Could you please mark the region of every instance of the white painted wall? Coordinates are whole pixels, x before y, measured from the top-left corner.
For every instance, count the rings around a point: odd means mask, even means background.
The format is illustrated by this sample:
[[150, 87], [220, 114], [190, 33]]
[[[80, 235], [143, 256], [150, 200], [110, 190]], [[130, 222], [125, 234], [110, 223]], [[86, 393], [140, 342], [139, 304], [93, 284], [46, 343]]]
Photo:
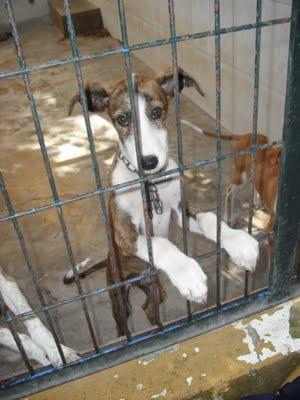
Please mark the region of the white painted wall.
[[[47, 0], [37, 0], [32, 4], [27, 0], [17, 0], [13, 2], [15, 16], [18, 23], [26, 21], [35, 18], [41, 17], [47, 15], [49, 12]], [[5, 13], [4, 1], [0, 0], [0, 24], [7, 25], [6, 12]]]
[[[222, 123], [226, 128], [235, 133], [251, 131], [252, 127], [253, 90], [255, 30], [222, 35], [221, 44], [222, 70]], [[289, 35], [289, 24], [262, 28], [262, 50], [260, 74], [259, 131], [268, 135], [271, 140], [281, 138], [282, 132]], [[211, 115], [215, 116], [215, 78], [214, 37], [199, 40], [182, 42], [178, 44], [178, 54], [180, 66], [195, 76], [201, 84], [206, 94], [206, 99], [201, 99], [189, 90], [188, 95]], [[128, 35], [131, 43], [135, 43], [169, 37], [169, 27], [167, 1], [157, 0], [125, 0]], [[198, 32], [213, 29], [214, 25], [212, 0], [176, 0], [176, 27], [178, 35]], [[256, 0], [221, 0], [221, 26], [224, 27], [255, 22], [256, 6]], [[171, 64], [171, 55], [170, 46], [165, 46], [134, 52], [154, 69], [159, 70]], [[108, 0], [91, 0], [101, 7], [104, 23], [114, 37], [121, 39], [116, 1]], [[263, 19], [284, 17], [290, 15], [291, 0], [263, 0]]]

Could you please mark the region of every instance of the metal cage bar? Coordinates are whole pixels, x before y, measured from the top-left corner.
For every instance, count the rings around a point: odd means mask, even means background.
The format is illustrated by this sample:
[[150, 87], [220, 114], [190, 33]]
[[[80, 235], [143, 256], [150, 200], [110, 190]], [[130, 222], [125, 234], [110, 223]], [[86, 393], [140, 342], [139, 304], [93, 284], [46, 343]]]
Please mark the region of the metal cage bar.
[[[188, 255], [188, 240], [187, 235], [188, 223], [186, 209], [186, 198], [183, 177], [184, 172], [183, 167], [184, 163], [183, 146], [182, 136], [181, 117], [180, 99], [179, 92], [178, 69], [177, 45], [176, 41], [171, 41], [172, 67], [174, 79], [175, 110], [176, 121], [177, 143], [177, 151], [180, 177], [181, 205], [182, 233], [183, 247], [184, 253]], [[170, 27], [170, 38], [176, 38], [175, 17], [175, 13], [174, 0], [168, 0], [169, 23]], [[189, 320], [193, 319], [192, 318], [192, 307], [190, 301], [187, 301], [187, 315]]]
[[[89, 114], [82, 73], [80, 65], [80, 61], [75, 61], [75, 70], [78, 83], [82, 106], [86, 128], [91, 156], [92, 157], [93, 169], [95, 177], [96, 187], [99, 192], [102, 188], [102, 185], [100, 171], [97, 158], [92, 130], [89, 117]], [[104, 196], [101, 192], [98, 194], [100, 210], [105, 227], [107, 241], [109, 246], [110, 254], [110, 258], [109, 269], [114, 281], [117, 286], [120, 282], [120, 278], [117, 267], [117, 262], [116, 251], [110, 231], [108, 216]], [[76, 36], [71, 16], [69, 2], [68, 0], [64, 0], [64, 7], [66, 16], [69, 35], [73, 57], [78, 57], [78, 49], [76, 40]], [[127, 325], [124, 299], [122, 295], [121, 288], [117, 287], [116, 292], [121, 314], [123, 330], [129, 340], [131, 335]]]
[[[217, 253], [216, 256], [216, 301], [217, 307], [221, 305], [221, 291], [220, 287], [221, 269], [221, 255], [220, 251], [221, 247], [221, 228], [222, 206], [222, 168], [220, 156], [222, 153], [221, 130], [221, 40], [219, 32], [215, 37], [215, 63], [216, 85], [216, 131], [217, 135], [216, 148], [216, 153], [219, 158], [216, 164], [216, 184], [217, 206], [217, 234], [216, 249]], [[220, 30], [220, 4], [219, 0], [214, 0], [214, 8], [215, 28], [216, 32]]]
[[[257, 26], [256, 30], [255, 45], [255, 56], [254, 79], [254, 91], [253, 110], [253, 114], [252, 133], [251, 142], [252, 146], [255, 146], [257, 142], [258, 113], [259, 82], [260, 57], [261, 45], [261, 28]], [[254, 199], [256, 176], [256, 150], [251, 155], [251, 172], [249, 182], [250, 180], [251, 189], [249, 209], [248, 233], [252, 234], [253, 217], [254, 209]], [[262, 0], [257, 0], [256, 7], [256, 22], [258, 25], [261, 21], [262, 13]], [[244, 295], [247, 296], [249, 295], [249, 273], [247, 270], [245, 273], [244, 291]]]
[[26, 67], [0, 73], [0, 79], [6, 78], [12, 76], [16, 76], [32, 72], [35, 72], [63, 65], [71, 64], [77, 61], [86, 61], [131, 51], [136, 51], [148, 48], [167, 45], [173, 41], [180, 42], [190, 40], [195, 40], [214, 36], [217, 34], [223, 34], [250, 30], [257, 27], [267, 27], [273, 25], [288, 23], [290, 22], [290, 17], [285, 18], [281, 18], [264, 21], [259, 24], [254, 23], [252, 24], [246, 24], [238, 26], [234, 26], [227, 28], [222, 28], [218, 31], [214, 30], [185, 35], [177, 36], [173, 38], [159, 40], [136, 44], [126, 48], [122, 47], [120, 48], [101, 51], [88, 55], [82, 55], [75, 58], [63, 58], [45, 63], [38, 66]]
[[[71, 197], [70, 199], [57, 201], [53, 203], [47, 204], [23, 211], [17, 212], [12, 215], [8, 215], [0, 217], [0, 223], [16, 218], [20, 218], [44, 211], [52, 208], [70, 204], [77, 201], [84, 200], [91, 197], [129, 187], [151, 179], [155, 183], [156, 179], [165, 176], [169, 176], [180, 172], [179, 168], [175, 168], [170, 170], [152, 174], [147, 177], [140, 177], [134, 180], [115, 185], [114, 185], [90, 192], [85, 193]], [[199, 160], [191, 164], [183, 165], [182, 167], [183, 171], [189, 171], [187, 170], [214, 164], [219, 160], [224, 160], [233, 158], [240, 155], [251, 153], [281, 145], [283, 141], [273, 141], [264, 145], [258, 145], [250, 147], [237, 152], [224, 153], [213, 158], [203, 160]]]
[[[143, 206], [143, 213], [145, 225], [145, 232], [149, 262], [148, 270], [150, 271], [155, 269], [153, 257], [153, 253], [151, 236], [153, 236], [153, 229], [152, 222], [150, 217], [147, 203], [146, 184], [145, 175], [142, 167], [141, 144], [142, 146], [140, 135], [138, 106], [137, 91], [135, 88], [135, 81], [132, 70], [130, 56], [129, 52], [124, 52], [125, 66], [127, 77], [130, 104], [131, 108], [133, 124], [135, 147], [137, 155], [138, 173], [139, 177], [143, 179], [140, 184]], [[124, 0], [118, 0], [118, 10], [122, 39], [122, 44], [126, 49], [129, 45], [128, 41], [127, 28], [125, 13]], [[155, 320], [159, 329], [162, 329], [162, 324], [160, 314], [158, 296], [158, 291], [154, 288], [157, 284], [156, 278], [152, 277], [152, 282], [150, 285], [152, 301], [154, 301], [155, 307]]]

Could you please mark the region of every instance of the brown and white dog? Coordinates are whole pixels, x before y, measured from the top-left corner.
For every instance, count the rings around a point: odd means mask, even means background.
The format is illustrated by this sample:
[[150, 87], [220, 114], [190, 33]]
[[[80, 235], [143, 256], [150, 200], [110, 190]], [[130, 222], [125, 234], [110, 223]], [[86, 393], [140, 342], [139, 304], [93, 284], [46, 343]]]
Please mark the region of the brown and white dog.
[[[157, 178], [155, 182], [162, 208], [159, 212], [153, 209], [153, 235], [151, 239], [153, 252], [154, 266], [166, 273], [172, 283], [187, 300], [198, 302], [205, 302], [207, 297], [207, 278], [200, 266], [193, 258], [186, 255], [168, 240], [169, 223], [171, 217], [175, 217], [178, 225], [182, 226], [180, 199], [180, 186], [179, 173], [172, 176]], [[142, 155], [142, 164], [146, 175], [162, 171], [166, 171], [177, 167], [175, 161], [169, 157], [168, 140], [168, 133], [165, 123], [170, 99], [174, 96], [174, 78], [172, 72], [168, 71], [157, 77], [140, 75], [135, 75], [135, 90], [137, 99]], [[109, 201], [110, 231], [117, 251], [119, 274], [121, 281], [141, 274], [149, 262], [145, 229], [142, 198], [139, 184], [112, 192]], [[119, 135], [119, 150], [115, 156], [111, 172], [111, 185], [118, 185], [138, 178], [136, 154], [127, 81], [123, 79], [106, 89], [102, 84], [87, 85], [86, 94], [89, 111], [101, 113], [106, 110]], [[221, 244], [236, 265], [250, 271], [255, 269], [259, 251], [258, 241], [242, 230], [233, 230], [222, 221]], [[187, 208], [188, 221], [190, 231], [202, 235], [211, 240], [216, 241], [216, 216], [213, 212], [195, 213]], [[154, 305], [149, 295], [149, 281], [143, 280], [136, 284], [146, 293], [147, 299], [143, 307], [151, 323], [154, 321], [153, 314]], [[180, 91], [186, 87], [194, 87], [203, 97], [203, 92], [195, 80], [180, 68], [178, 78]], [[110, 291], [114, 317], [116, 321], [119, 335], [124, 334], [124, 327], [120, 321], [120, 312], [115, 292]], [[81, 102], [80, 96], [76, 95], [71, 101], [70, 114], [76, 102]], [[73, 274], [70, 270], [65, 277], [65, 283], [75, 280]], [[159, 284], [159, 302], [164, 301], [164, 291]], [[112, 284], [114, 280], [107, 267], [107, 284]], [[108, 261], [97, 263], [98, 267], [107, 265]], [[124, 289], [123, 295], [128, 297], [128, 289]], [[89, 272], [84, 269], [81, 278]], [[82, 272], [80, 264], [77, 271]]]
[[[275, 219], [276, 215], [277, 195], [280, 168], [281, 146], [275, 148], [258, 150], [256, 153], [255, 189], [263, 205], [266, 207], [270, 217], [267, 230], [272, 231], [274, 230]], [[238, 155], [234, 160], [234, 170], [231, 183], [226, 190], [224, 213], [223, 217], [226, 222], [233, 224], [233, 211], [234, 197], [241, 186], [247, 183], [251, 176], [251, 157], [250, 153]], [[252, 139], [251, 132], [239, 135], [221, 135], [221, 140], [234, 141], [234, 151], [237, 152], [250, 148], [252, 145]], [[190, 122], [185, 120], [181, 120], [182, 123], [190, 127], [196, 131], [207, 136], [217, 138], [216, 133], [204, 131], [200, 128]], [[257, 134], [256, 145], [263, 145], [268, 143], [268, 138], [262, 134]]]
[[[29, 359], [33, 360], [44, 366], [51, 364], [54, 366], [62, 365], [62, 361], [56, 346], [53, 336], [37, 316], [24, 318], [24, 324], [27, 329], [29, 335], [18, 333], [19, 338]], [[0, 265], [0, 294], [4, 304], [0, 304], [0, 317], [5, 315], [8, 308], [13, 314], [17, 315], [33, 311], [25, 298], [15, 280], [4, 272]], [[18, 348], [11, 332], [8, 328], [0, 326], [0, 344], [19, 354]], [[63, 345], [61, 345], [66, 361], [71, 362], [80, 358], [74, 350]]]

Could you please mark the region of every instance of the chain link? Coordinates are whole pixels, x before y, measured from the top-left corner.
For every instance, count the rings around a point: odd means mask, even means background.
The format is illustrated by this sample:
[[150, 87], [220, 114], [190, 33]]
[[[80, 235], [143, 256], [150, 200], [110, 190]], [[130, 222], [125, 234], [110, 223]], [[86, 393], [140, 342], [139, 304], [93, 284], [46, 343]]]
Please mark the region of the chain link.
[[[150, 219], [152, 219], [153, 215], [152, 210], [154, 209], [156, 213], [156, 214], [161, 215], [163, 212], [163, 203], [161, 199], [160, 200], [159, 192], [157, 187], [154, 183], [146, 182], [145, 188], [146, 190], [147, 199], [148, 207], [148, 211]], [[121, 161], [122, 161], [129, 171], [133, 172], [138, 174], [138, 170], [134, 167], [126, 157], [119, 152], [118, 156]]]

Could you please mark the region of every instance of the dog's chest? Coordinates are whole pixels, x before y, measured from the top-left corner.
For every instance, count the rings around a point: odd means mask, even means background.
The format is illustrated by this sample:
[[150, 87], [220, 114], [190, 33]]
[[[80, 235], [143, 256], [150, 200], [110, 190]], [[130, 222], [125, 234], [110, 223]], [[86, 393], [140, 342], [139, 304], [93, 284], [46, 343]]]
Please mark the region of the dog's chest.
[[[172, 206], [177, 205], [179, 196], [179, 181], [177, 177], [170, 178], [166, 177], [164, 181], [156, 184], [157, 193], [162, 204], [162, 213], [160, 214], [156, 212], [155, 208], [152, 208], [153, 220], [152, 218], [153, 232], [154, 236], [161, 236], [166, 237], [168, 236], [170, 217]], [[139, 233], [145, 234], [144, 213], [143, 201], [141, 193], [140, 185], [136, 185], [122, 189], [115, 192], [115, 198], [117, 207], [127, 214]], [[120, 176], [124, 174], [127, 175], [127, 172], [120, 166], [122, 168], [114, 168], [112, 179], [114, 185], [123, 182], [132, 180], [136, 178]]]

